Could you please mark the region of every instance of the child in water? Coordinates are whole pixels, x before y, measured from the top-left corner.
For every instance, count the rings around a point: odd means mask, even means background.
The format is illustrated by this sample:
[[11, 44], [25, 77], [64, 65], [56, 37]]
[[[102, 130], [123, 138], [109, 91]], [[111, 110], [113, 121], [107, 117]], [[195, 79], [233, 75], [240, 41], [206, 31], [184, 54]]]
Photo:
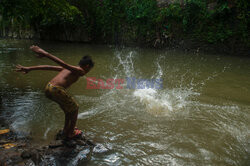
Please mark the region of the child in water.
[[63, 130], [63, 133], [66, 138], [71, 139], [76, 138], [82, 134], [82, 131], [75, 128], [77, 119], [79, 106], [71, 96], [66, 92], [66, 88], [70, 87], [74, 83], [81, 77], [88, 73], [93, 67], [94, 63], [90, 56], [84, 56], [80, 61], [78, 66], [69, 65], [60, 59], [56, 57], [45, 51], [37, 46], [31, 46], [30, 49], [37, 54], [37, 56], [41, 58], [44, 57], [48, 58], [61, 66], [57, 66], [43, 65], [26, 67], [19, 65], [16, 66], [16, 72], [22, 72], [25, 74], [31, 71], [36, 70], [50, 70], [59, 72], [47, 85], [45, 89], [45, 95], [50, 99], [58, 103], [61, 108], [65, 114], [65, 122]]

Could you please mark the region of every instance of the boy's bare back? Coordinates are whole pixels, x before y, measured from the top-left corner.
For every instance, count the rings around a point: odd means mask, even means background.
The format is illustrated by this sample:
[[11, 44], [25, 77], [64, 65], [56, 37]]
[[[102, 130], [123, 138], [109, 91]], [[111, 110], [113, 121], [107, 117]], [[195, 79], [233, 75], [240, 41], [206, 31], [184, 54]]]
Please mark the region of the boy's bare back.
[[69, 70], [65, 69], [64, 69], [56, 75], [50, 82], [51, 83], [56, 86], [61, 86], [65, 88], [68, 88], [69, 87], [78, 80], [80, 76], [74, 73]]

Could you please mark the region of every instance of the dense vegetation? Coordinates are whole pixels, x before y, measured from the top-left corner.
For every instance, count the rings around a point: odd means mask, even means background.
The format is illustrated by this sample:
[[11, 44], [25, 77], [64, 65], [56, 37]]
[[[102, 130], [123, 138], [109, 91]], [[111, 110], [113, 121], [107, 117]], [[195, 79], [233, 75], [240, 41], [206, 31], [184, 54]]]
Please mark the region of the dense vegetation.
[[88, 41], [97, 41], [113, 43], [140, 43], [152, 45], [157, 43], [165, 44], [177, 39], [183, 39], [188, 38], [193, 40], [211, 43], [243, 43], [249, 46], [249, 4], [247, 0], [212, 0], [208, 1], [200, 0], [186, 0], [181, 2], [172, 3], [164, 7], [158, 7], [156, 0], [38, 0], [0, 0], [0, 23], [1, 35], [7, 31], [18, 31], [21, 29], [33, 29], [43, 36], [50, 35], [52, 36], [57, 34], [62, 35], [69, 36], [74, 33], [83, 34], [87, 35]]

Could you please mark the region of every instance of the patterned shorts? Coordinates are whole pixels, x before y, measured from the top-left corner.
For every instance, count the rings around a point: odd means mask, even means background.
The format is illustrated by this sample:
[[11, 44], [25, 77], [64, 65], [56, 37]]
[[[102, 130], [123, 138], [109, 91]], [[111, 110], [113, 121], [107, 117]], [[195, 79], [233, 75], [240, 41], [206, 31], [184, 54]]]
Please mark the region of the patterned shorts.
[[65, 114], [69, 113], [73, 113], [77, 111], [79, 107], [78, 105], [73, 98], [69, 95], [67, 94], [66, 89], [60, 86], [55, 86], [53, 85], [49, 82], [46, 87], [45, 89], [45, 93], [46, 97], [58, 103], [65, 113]]

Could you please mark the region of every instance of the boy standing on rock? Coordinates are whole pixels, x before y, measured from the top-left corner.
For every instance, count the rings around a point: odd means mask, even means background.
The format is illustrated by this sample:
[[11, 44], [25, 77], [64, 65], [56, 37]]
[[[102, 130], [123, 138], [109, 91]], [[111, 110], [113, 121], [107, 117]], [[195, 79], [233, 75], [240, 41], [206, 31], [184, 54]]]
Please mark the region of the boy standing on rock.
[[94, 63], [90, 56], [84, 56], [80, 61], [78, 66], [69, 65], [60, 59], [56, 57], [45, 51], [37, 46], [31, 46], [30, 49], [37, 54], [37, 56], [41, 58], [44, 57], [48, 58], [61, 66], [55, 66], [45, 65], [26, 67], [19, 65], [16, 66], [16, 72], [22, 72], [25, 74], [31, 71], [36, 70], [50, 70], [59, 72], [47, 85], [45, 89], [45, 95], [50, 99], [58, 103], [65, 114], [65, 122], [63, 130], [63, 134], [64, 134], [66, 138], [71, 139], [75, 138], [81, 135], [82, 131], [75, 128], [76, 124], [79, 106], [75, 101], [65, 90], [74, 83], [81, 77], [88, 73], [93, 67]]

